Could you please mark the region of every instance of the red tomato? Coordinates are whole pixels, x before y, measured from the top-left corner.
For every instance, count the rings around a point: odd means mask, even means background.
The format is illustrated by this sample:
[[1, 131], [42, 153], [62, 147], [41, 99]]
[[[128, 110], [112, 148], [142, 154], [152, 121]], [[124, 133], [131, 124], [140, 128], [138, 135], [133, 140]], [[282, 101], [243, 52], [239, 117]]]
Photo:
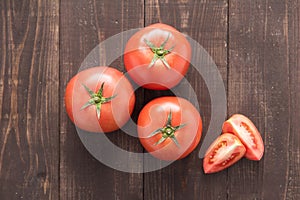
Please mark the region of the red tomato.
[[169, 25], [157, 23], [149, 26], [135, 33], [129, 40], [125, 47], [124, 60], [125, 67], [132, 79], [139, 85], [149, 89], [161, 90], [170, 89], [179, 83], [186, 73], [190, 64], [191, 54], [191, 47], [185, 36]]
[[134, 107], [135, 101], [135, 97], [133, 89], [130, 83], [122, 73], [116, 69], [109, 67], [105, 67], [94, 67], [81, 71], [70, 80], [67, 86], [65, 94], [65, 102], [66, 110], [73, 123], [78, 127], [84, 130], [92, 132], [110, 132], [116, 130], [124, 125], [129, 119]]
[[173, 27], [169, 25], [161, 23], [154, 23], [156, 24], [152, 24], [146, 27], [149, 28], [158, 28], [167, 29], [173, 31], [177, 31], [178, 33], [178, 30], [177, 30]]
[[202, 132], [202, 121], [199, 113], [195, 107], [188, 101], [182, 98], [176, 97], [160, 97], [149, 102], [141, 111], [138, 118], [138, 134], [141, 143], [146, 150], [155, 157], [164, 160], [177, 160], [185, 157], [195, 149], [200, 140]]
[[242, 158], [245, 154], [246, 150], [244, 146], [241, 142], [235, 135], [227, 133], [223, 133], [225, 134], [220, 135], [210, 146], [207, 151], [204, 158], [203, 164], [204, 172], [207, 173], [212, 173], [220, 171], [232, 165]]
[[223, 132], [226, 132], [235, 134], [241, 141], [245, 146], [247, 150], [245, 156], [247, 158], [251, 160], [259, 160], [262, 158], [264, 150], [264, 146], [262, 138], [259, 132], [255, 126], [250, 119], [243, 115], [239, 114], [235, 114], [226, 121], [224, 123], [222, 128]]

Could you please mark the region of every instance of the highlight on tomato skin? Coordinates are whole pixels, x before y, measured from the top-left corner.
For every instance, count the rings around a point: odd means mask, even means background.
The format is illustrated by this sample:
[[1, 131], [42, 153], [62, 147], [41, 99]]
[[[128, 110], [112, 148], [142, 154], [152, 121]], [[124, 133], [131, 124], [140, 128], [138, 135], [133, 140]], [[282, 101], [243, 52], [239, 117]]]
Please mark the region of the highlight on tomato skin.
[[228, 120], [224, 122], [222, 129], [223, 132], [231, 133], [237, 136], [246, 148], [246, 152], [245, 157], [250, 160], [253, 160], [257, 161], [261, 159], [263, 155], [264, 151], [264, 146], [263, 141], [261, 135], [256, 127], [250, 119], [245, 116], [241, 114], [233, 114]]
[[234, 135], [229, 133], [225, 133], [221, 135], [211, 144], [206, 153], [203, 162], [203, 167], [205, 174], [218, 172], [231, 166], [243, 157], [246, 151], [246, 149], [239, 139]]

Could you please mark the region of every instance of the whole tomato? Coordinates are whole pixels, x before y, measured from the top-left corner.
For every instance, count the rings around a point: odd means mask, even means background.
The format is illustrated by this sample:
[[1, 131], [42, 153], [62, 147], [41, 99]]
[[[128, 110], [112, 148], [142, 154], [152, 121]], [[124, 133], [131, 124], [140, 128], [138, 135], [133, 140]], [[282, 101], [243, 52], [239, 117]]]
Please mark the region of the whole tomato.
[[186, 37], [174, 28], [165, 24], [157, 23], [144, 28], [139, 31], [132, 36], [127, 43], [125, 48], [124, 59], [125, 68], [130, 76], [136, 83], [145, 88], [157, 90], [164, 90], [172, 88], [179, 83], [187, 72], [190, 64], [191, 54], [191, 47]]
[[65, 106], [69, 117], [76, 126], [84, 130], [92, 132], [112, 132], [123, 126], [129, 119], [133, 110], [135, 102], [135, 96], [132, 86], [126, 77], [118, 70], [110, 67], [102, 66], [91, 68], [81, 71], [70, 80], [66, 88], [65, 97]]
[[188, 101], [182, 98], [169, 96], [167, 97], [163, 97], [157, 98], [149, 102], [141, 111], [138, 118], [138, 135], [141, 143], [146, 150], [155, 157], [164, 160], [177, 160], [185, 157], [195, 149], [200, 140], [202, 132], [202, 119], [197, 109]]

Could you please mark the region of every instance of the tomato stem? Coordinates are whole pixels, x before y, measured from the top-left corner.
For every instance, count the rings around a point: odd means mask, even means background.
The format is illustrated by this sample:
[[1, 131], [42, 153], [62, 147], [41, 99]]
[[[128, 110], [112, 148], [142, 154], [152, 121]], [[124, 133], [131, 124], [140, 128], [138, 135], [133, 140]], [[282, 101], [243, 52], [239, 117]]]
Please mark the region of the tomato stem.
[[109, 102], [117, 96], [118, 95], [114, 95], [110, 97], [103, 97], [104, 83], [103, 81], [100, 88], [96, 93], [94, 92], [85, 85], [83, 83], [82, 85], [88, 93], [91, 98], [81, 107], [81, 111], [82, 110], [92, 105], [95, 105], [96, 107], [96, 114], [98, 119], [100, 119], [101, 113], [101, 108], [102, 104]]
[[167, 69], [171, 69], [170, 65], [169, 64], [165, 58], [165, 56], [171, 52], [173, 50], [174, 46], [173, 46], [169, 49], [165, 49], [165, 46], [170, 36], [170, 32], [167, 37], [159, 47], [157, 47], [151, 42], [146, 39], [144, 39], [144, 41], [146, 44], [151, 50], [154, 54], [153, 58], [148, 66], [148, 68], [149, 68], [153, 67], [157, 60], [160, 59], [167, 68]]
[[167, 117], [167, 121], [164, 127], [162, 128], [157, 129], [148, 135], [147, 138], [153, 137], [154, 136], [160, 133], [162, 134], [162, 137], [153, 145], [157, 145], [162, 143], [168, 138], [169, 138], [175, 143], [177, 147], [180, 147], [180, 145], [178, 141], [175, 136], [175, 132], [180, 129], [184, 127], [187, 124], [183, 124], [176, 126], [172, 126], [172, 114], [171, 109]]

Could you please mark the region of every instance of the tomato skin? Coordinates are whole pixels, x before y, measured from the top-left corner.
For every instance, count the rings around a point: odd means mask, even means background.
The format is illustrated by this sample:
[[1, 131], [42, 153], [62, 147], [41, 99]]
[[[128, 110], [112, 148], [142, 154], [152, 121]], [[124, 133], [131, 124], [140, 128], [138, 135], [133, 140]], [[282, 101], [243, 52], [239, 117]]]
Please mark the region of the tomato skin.
[[251, 120], [245, 116], [240, 114], [234, 114], [234, 115], [230, 117], [227, 121], [224, 122], [222, 129], [223, 132], [228, 132], [233, 134], [237, 136], [245, 146], [247, 150], [245, 156], [247, 158], [251, 160], [259, 160], [262, 158], [264, 151], [264, 146], [263, 141], [261, 135]]
[[[132, 79], [139, 85], [145, 88], [157, 90], [164, 90], [172, 88], [179, 83], [187, 72], [190, 64], [191, 54], [191, 47], [184, 35], [169, 25], [159, 23], [148, 26], [134, 34], [129, 40], [126, 45], [124, 55], [124, 62], [126, 70]], [[149, 46], [145, 42], [145, 38], [156, 46], [160, 46], [167, 38], [169, 38], [164, 49], [170, 49], [174, 47], [170, 53], [164, 56], [171, 69], [168, 69], [162, 61], [159, 58], [152, 67], [148, 68], [154, 56], [154, 54]]]
[[246, 149], [239, 139], [234, 135], [229, 133], [225, 133], [221, 135], [211, 144], [206, 153], [203, 162], [203, 168], [205, 173], [213, 173], [218, 172], [226, 168], [227, 168], [235, 163], [243, 157], [246, 151]]
[[[202, 120], [200, 115], [196, 108], [188, 101], [182, 98], [176, 97], [166, 96], [168, 97], [160, 97], [153, 100], [148, 103], [141, 111], [138, 118], [138, 135], [141, 143], [146, 150], [153, 156], [159, 159], [171, 161], [184, 158], [194, 150], [198, 144], [200, 140], [202, 133]], [[181, 124], [186, 124], [183, 128], [175, 132], [175, 136], [180, 144], [180, 147], [176, 146], [176, 145], [169, 137], [163, 142], [159, 144], [155, 145], [156, 142], [162, 137], [161, 133], [151, 137], [146, 138], [150, 133], [159, 128], [162, 128], [166, 123], [168, 114], [171, 110], [172, 114], [172, 123], [175, 127]]]
[[[134, 107], [135, 99], [134, 91], [130, 83], [122, 73], [116, 69], [111, 67], [101, 66], [99, 67], [94, 67], [81, 71], [70, 80], [66, 88], [65, 95], [65, 105], [68, 116], [75, 125], [81, 129], [91, 132], [111, 132], [116, 130], [123, 126], [129, 119]], [[98, 91], [103, 81], [104, 83], [103, 97], [109, 97], [115, 95], [117, 96], [109, 102], [102, 104], [101, 109], [101, 116], [98, 120], [96, 113], [96, 106], [92, 105], [86, 108], [81, 110], [81, 107], [91, 98], [85, 89], [82, 84], [84, 84], [93, 91]]]
[[152, 24], [146, 27], [149, 28], [154, 28], [167, 29], [167, 30], [179, 32], [178, 30], [171, 26], [166, 24], [160, 23], [154, 23], [156, 24]]

